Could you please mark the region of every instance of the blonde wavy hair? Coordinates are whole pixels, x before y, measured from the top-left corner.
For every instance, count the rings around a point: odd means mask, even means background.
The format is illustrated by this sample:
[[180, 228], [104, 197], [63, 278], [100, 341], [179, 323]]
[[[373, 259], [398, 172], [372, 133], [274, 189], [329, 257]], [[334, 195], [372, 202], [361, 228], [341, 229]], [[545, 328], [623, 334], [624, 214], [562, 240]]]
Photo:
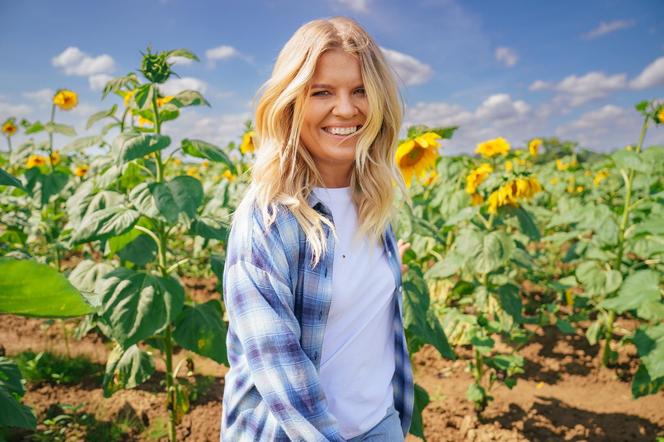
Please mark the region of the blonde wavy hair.
[[323, 224], [327, 224], [334, 232], [333, 224], [306, 203], [314, 186], [325, 187], [312, 157], [300, 140], [303, 108], [319, 57], [328, 50], [340, 49], [357, 57], [360, 63], [362, 78], [368, 101], [367, 119], [360, 130], [350, 182], [353, 200], [358, 210], [360, 234], [379, 241], [394, 215], [397, 189], [407, 199], [404, 183], [394, 161], [403, 112], [403, 105], [393, 73], [377, 44], [354, 20], [343, 17], [310, 21], [299, 28], [279, 53], [270, 79], [261, 87], [255, 114], [256, 136], [256, 160], [252, 168], [252, 181], [240, 207], [256, 204], [268, 227], [276, 218], [276, 205], [281, 204], [290, 210], [302, 228], [313, 251], [312, 265], [316, 265], [325, 252], [327, 243]]

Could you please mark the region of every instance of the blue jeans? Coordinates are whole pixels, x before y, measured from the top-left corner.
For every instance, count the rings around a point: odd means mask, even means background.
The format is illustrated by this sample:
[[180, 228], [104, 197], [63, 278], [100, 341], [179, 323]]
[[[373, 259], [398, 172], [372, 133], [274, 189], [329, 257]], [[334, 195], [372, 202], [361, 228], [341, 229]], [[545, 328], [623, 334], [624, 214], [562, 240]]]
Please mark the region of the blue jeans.
[[398, 412], [392, 404], [387, 410], [385, 417], [376, 425], [365, 433], [349, 439], [348, 442], [358, 442], [362, 441], [375, 442], [403, 442], [404, 438]]

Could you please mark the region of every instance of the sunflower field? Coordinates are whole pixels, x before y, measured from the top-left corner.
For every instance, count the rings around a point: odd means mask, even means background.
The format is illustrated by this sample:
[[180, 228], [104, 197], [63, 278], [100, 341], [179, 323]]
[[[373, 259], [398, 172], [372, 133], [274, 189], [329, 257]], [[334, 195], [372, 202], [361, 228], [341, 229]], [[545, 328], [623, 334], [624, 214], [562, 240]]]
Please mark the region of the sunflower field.
[[[177, 429], [201, 393], [194, 361], [209, 360], [228, 366], [225, 345], [227, 324], [220, 293], [229, 221], [246, 188], [254, 152], [251, 121], [236, 142], [220, 147], [204, 140], [186, 138], [173, 146], [168, 125], [194, 106], [210, 106], [203, 94], [188, 89], [167, 97], [159, 89], [173, 74], [169, 57], [199, 58], [185, 49], [156, 52], [147, 49], [136, 72], [108, 81], [101, 97], [110, 107], [87, 118], [87, 129], [96, 128], [98, 134], [78, 138], [73, 127], [58, 122], [59, 115], [78, 106], [77, 92], [61, 88], [54, 95], [48, 122], [8, 119], [1, 124], [5, 145], [0, 155], [0, 316], [40, 318], [61, 335], [68, 355], [81, 339], [96, 335], [109, 349], [98, 383], [106, 399], [149, 382], [159, 372], [164, 380], [156, 386], [163, 399], [163, 440], [183, 439]], [[652, 395], [664, 399], [664, 146], [647, 146], [647, 130], [663, 130], [664, 103], [648, 99], [634, 106], [644, 122], [634, 144], [610, 153], [595, 153], [555, 138], [533, 138], [518, 148], [502, 137], [478, 143], [474, 155], [445, 156], [445, 143], [458, 128], [410, 126], [395, 155], [411, 197], [402, 203], [395, 225], [397, 237], [409, 244], [404, 253], [404, 325], [412, 358], [424, 349], [444, 360], [460, 363], [469, 375], [464, 397], [480, 420], [500, 392], [513, 389], [526, 373], [529, 362], [523, 351], [541, 330], [556, 330], [556, 336], [577, 336], [597, 351], [597, 369], [613, 371], [629, 384], [633, 400]], [[64, 413], [67, 419], [44, 421], [25, 401], [30, 366], [3, 351], [0, 360], [0, 440], [18, 431], [39, 440], [70, 440], [49, 430], [81, 424], [80, 413]], [[416, 366], [416, 411], [411, 429], [413, 436], [433, 439], [426, 409], [439, 393], [431, 385], [419, 386]], [[198, 297], [188, 282], [195, 278], [213, 279], [212, 297]], [[619, 352], [629, 347], [631, 369], [622, 369]], [[30, 140], [18, 146], [11, 143], [18, 132]]]

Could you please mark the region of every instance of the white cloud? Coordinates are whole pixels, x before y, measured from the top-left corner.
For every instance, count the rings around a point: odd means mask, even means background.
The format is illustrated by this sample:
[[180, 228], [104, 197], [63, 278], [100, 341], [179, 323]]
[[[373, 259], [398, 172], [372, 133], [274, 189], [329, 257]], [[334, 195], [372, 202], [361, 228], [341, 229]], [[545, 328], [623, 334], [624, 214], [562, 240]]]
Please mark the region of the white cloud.
[[45, 103], [50, 104], [53, 97], [55, 93], [55, 91], [49, 88], [44, 88], [39, 90], [25, 92], [22, 94], [24, 97], [41, 104]]
[[584, 38], [589, 39], [593, 39], [622, 29], [631, 28], [634, 24], [634, 20], [616, 20], [609, 22], [602, 22], [594, 29], [584, 34]]
[[416, 124], [425, 124], [429, 126], [460, 126], [452, 140], [443, 142], [443, 149], [447, 154], [466, 153], [472, 153], [479, 142], [500, 136], [505, 137], [516, 147], [535, 135], [541, 133], [542, 122], [531, 110], [531, 106], [521, 100], [514, 100], [507, 94], [500, 93], [491, 95], [487, 98], [473, 110], [467, 109], [458, 105], [441, 102], [418, 103], [414, 106], [407, 109], [404, 127]]
[[645, 68], [637, 77], [630, 82], [630, 88], [638, 90], [664, 85], [664, 57], [659, 57]]
[[239, 53], [236, 49], [231, 46], [222, 45], [217, 47], [206, 50], [205, 54], [208, 60], [221, 60], [231, 58], [239, 55]]
[[637, 142], [641, 120], [639, 114], [630, 109], [626, 109], [613, 105], [607, 105], [585, 113], [576, 119], [556, 128], [555, 133], [560, 137], [575, 140], [583, 147], [588, 147], [598, 151], [609, 151]]
[[361, 13], [365, 13], [369, 12], [368, 4], [370, 0], [334, 0], [334, 2], [338, 4], [355, 12]]
[[175, 64], [175, 65], [179, 65], [183, 66], [192, 64], [194, 60], [190, 59], [186, 57], [178, 56], [173, 56], [168, 58], [168, 61]]
[[624, 118], [627, 114], [624, 109], [614, 105], [606, 105], [598, 109], [585, 113], [581, 117], [565, 126], [571, 129], [595, 129], [600, 125], [615, 121], [619, 118]]
[[16, 104], [0, 99], [0, 121], [4, 121], [7, 117], [24, 117], [31, 114], [33, 112], [33, 108], [31, 106], [23, 104]]
[[206, 139], [210, 139], [219, 144], [225, 144], [233, 140], [238, 140], [244, 131], [244, 124], [252, 115], [248, 112], [236, 114], [224, 114], [219, 116], [199, 119], [193, 126], [192, 132], [200, 135]]
[[159, 86], [161, 92], [166, 95], [174, 95], [184, 90], [194, 90], [204, 94], [207, 89], [207, 83], [199, 79], [192, 77], [172, 78], [172, 77], [163, 84]]
[[433, 69], [428, 65], [407, 54], [385, 48], [381, 48], [381, 49], [387, 60], [394, 70], [399, 78], [403, 81], [405, 85], [414, 85], [426, 83], [433, 75]]
[[[641, 116], [630, 107], [624, 108], [613, 105], [606, 105], [576, 117], [556, 126], [547, 118], [553, 113], [545, 108], [555, 102], [546, 103], [537, 109], [522, 100], [516, 100], [506, 94], [498, 93], [489, 96], [473, 110], [459, 105], [442, 102], [421, 102], [407, 108], [404, 124], [404, 128], [414, 124], [425, 124], [429, 126], [459, 126], [452, 139], [443, 141], [442, 150], [444, 154], [472, 154], [479, 142], [500, 136], [506, 138], [514, 148], [523, 148], [529, 139], [538, 136], [555, 136], [579, 142], [580, 146], [599, 151], [608, 151], [636, 142], [642, 122]], [[664, 131], [649, 131], [644, 146], [664, 144]]]
[[529, 87], [530, 91], [553, 90], [561, 93], [553, 99], [558, 103], [575, 107], [590, 101], [603, 98], [615, 91], [629, 88], [637, 90], [641, 90], [664, 85], [664, 56], [658, 58], [645, 67], [637, 77], [628, 82], [626, 74], [607, 75], [601, 72], [590, 72], [582, 76], [570, 75], [557, 84], [540, 80], [534, 81]]
[[63, 69], [66, 75], [85, 76], [89, 76], [99, 74], [112, 72], [115, 68], [113, 59], [110, 55], [104, 54], [94, 57], [89, 56], [76, 47], [69, 47], [52, 59], [53, 66]]
[[545, 120], [554, 115], [566, 115], [570, 113], [573, 109], [569, 102], [568, 96], [561, 95], [557, 95], [550, 100], [546, 102], [542, 103], [535, 109], [535, 113], [537, 117]]
[[568, 76], [556, 86], [556, 90], [570, 96], [570, 105], [577, 106], [592, 100], [602, 98], [606, 96], [613, 91], [625, 88], [626, 84], [626, 74], [619, 74], [608, 76], [600, 72], [591, 72], [581, 77]]
[[209, 116], [203, 116], [197, 109], [191, 109], [187, 112], [183, 112], [178, 119], [168, 123], [167, 130], [173, 141], [171, 146], [178, 146], [183, 138], [187, 138], [200, 139], [222, 147], [232, 141], [238, 142], [244, 130], [244, 125], [245, 121], [251, 118], [250, 112], [231, 114], [224, 114]]
[[507, 47], [496, 47], [495, 54], [496, 60], [504, 64], [505, 66], [510, 67], [515, 66], [518, 60], [518, 56], [515, 50], [511, 48]]
[[611, 92], [625, 88], [627, 84], [626, 74], [619, 74], [608, 76], [601, 72], [591, 72], [582, 76], [570, 75], [558, 83], [554, 84], [538, 80], [531, 84], [529, 88], [532, 91], [536, 91], [548, 89], [554, 90], [560, 93], [554, 100], [560, 105], [568, 105], [572, 107], [579, 106], [593, 100], [600, 99], [608, 96]]
[[98, 106], [91, 104], [83, 102], [79, 102], [75, 108], [70, 111], [72, 115], [83, 118], [86, 123], [87, 119], [93, 114], [101, 110]]
[[473, 113], [466, 110], [462, 107], [458, 105], [450, 104], [443, 102], [421, 102], [407, 109], [407, 119], [413, 124], [423, 124], [431, 126], [463, 126], [470, 123], [473, 119]]
[[103, 89], [107, 82], [114, 78], [113, 76], [105, 74], [96, 74], [88, 77], [89, 85], [92, 90], [99, 91]]
[[552, 85], [549, 83], [541, 80], [537, 80], [529, 86], [529, 90], [534, 91], [536, 91], [548, 89], [552, 88]]
[[475, 111], [475, 118], [480, 121], [486, 120], [494, 122], [513, 123], [527, 115], [530, 111], [530, 106], [521, 100], [513, 101], [508, 94], [494, 94], [486, 99]]
[[217, 47], [209, 49], [205, 51], [205, 55], [208, 62], [209, 67], [214, 67], [217, 61], [230, 59], [233, 58], [239, 58], [249, 63], [253, 63], [253, 58], [242, 53], [235, 48], [231, 46], [226, 45], [222, 45]]

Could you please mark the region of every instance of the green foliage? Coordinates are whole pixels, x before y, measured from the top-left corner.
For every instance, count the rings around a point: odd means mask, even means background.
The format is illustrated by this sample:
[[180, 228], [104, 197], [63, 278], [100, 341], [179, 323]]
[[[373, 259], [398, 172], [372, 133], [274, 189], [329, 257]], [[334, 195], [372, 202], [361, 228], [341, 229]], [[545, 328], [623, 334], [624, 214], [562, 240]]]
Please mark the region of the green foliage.
[[425, 407], [429, 404], [430, 400], [429, 396], [425, 389], [417, 384], [414, 384], [414, 404], [413, 415], [410, 429], [410, 433], [426, 441], [423, 422], [422, 413]]
[[0, 168], [0, 185], [5, 186], [11, 186], [23, 189], [23, 186], [21, 182], [13, 176], [6, 172], [4, 169]]
[[69, 385], [79, 383], [82, 379], [87, 378], [94, 380], [101, 380], [102, 367], [92, 362], [87, 358], [82, 356], [78, 356], [73, 358], [63, 356], [49, 352], [42, 352], [36, 353], [32, 351], [24, 351], [13, 357], [19, 368], [24, 379], [33, 384], [48, 383], [62, 385]]
[[226, 327], [222, 319], [223, 317], [222, 307], [219, 301], [211, 300], [205, 303], [192, 306], [185, 305], [175, 322], [173, 338], [179, 345], [196, 353], [210, 358], [221, 364], [228, 365], [225, 343], [226, 339]]
[[178, 282], [171, 277], [159, 277], [143, 272], [139, 272], [125, 268], [119, 268], [106, 274], [98, 284], [96, 290], [101, 299], [102, 305], [100, 315], [103, 321], [109, 326], [112, 338], [118, 341], [125, 349], [160, 331], [177, 316], [182, 308], [184, 297], [184, 290]]
[[221, 149], [214, 145], [200, 140], [185, 139], [182, 140], [182, 151], [194, 157], [207, 159], [216, 162], [220, 162], [228, 166], [231, 171], [235, 171], [235, 167], [233, 163], [230, 159]]
[[164, 135], [143, 133], [139, 132], [124, 132], [117, 137], [114, 143], [114, 150], [117, 154], [118, 164], [124, 163], [144, 157], [144, 156], [164, 149], [170, 145], [170, 137]]
[[410, 351], [415, 352], [424, 344], [432, 344], [444, 358], [455, 359], [456, 357], [448, 342], [444, 332], [440, 324], [438, 319], [434, 316], [429, 308], [429, 294], [420, 272], [416, 269], [411, 268], [410, 272], [411, 280], [407, 281], [403, 284], [404, 290], [404, 298], [403, 311], [404, 325]]
[[4, 356], [0, 356], [0, 427], [12, 427], [32, 429], [36, 427], [36, 417], [30, 408], [20, 403], [20, 400], [25, 393], [21, 380], [21, 375], [18, 366], [13, 362]]
[[71, 317], [80, 316], [92, 312], [92, 308], [84, 301], [80, 294], [67, 280], [63, 275], [46, 265], [29, 260], [17, 260], [9, 258], [0, 258], [0, 272], [3, 276], [0, 280], [0, 312], [39, 317]]
[[103, 382], [104, 397], [109, 397], [114, 393], [120, 389], [131, 389], [143, 383], [152, 376], [155, 370], [154, 361], [150, 353], [140, 349], [136, 345], [132, 345], [125, 349], [119, 346], [115, 347], [109, 356], [106, 366]]

